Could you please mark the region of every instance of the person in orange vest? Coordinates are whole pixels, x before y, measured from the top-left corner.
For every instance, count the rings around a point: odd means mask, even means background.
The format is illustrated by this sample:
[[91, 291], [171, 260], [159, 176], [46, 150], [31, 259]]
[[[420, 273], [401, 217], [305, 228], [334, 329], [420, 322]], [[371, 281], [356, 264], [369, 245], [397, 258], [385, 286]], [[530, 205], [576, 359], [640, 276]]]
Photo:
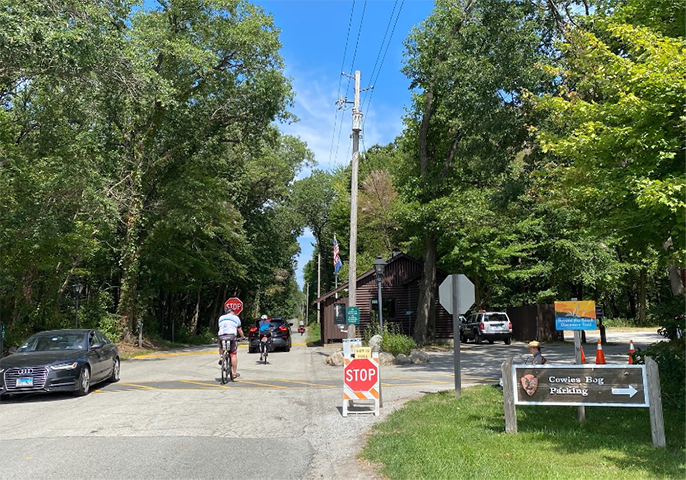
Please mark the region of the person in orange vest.
[[548, 363], [546, 359], [541, 353], [541, 349], [543, 348], [538, 341], [531, 341], [528, 345], [529, 350], [533, 357], [533, 364], [543, 364]]

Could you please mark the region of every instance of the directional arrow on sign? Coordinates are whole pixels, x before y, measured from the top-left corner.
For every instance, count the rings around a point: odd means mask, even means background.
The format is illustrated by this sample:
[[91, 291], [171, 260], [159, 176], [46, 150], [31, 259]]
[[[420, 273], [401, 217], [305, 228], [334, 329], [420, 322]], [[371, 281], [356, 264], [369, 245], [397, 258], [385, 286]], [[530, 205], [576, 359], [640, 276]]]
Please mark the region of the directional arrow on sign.
[[628, 388], [612, 388], [611, 392], [612, 392], [613, 395], [627, 395], [631, 398], [639, 391], [634, 388], [631, 384]]

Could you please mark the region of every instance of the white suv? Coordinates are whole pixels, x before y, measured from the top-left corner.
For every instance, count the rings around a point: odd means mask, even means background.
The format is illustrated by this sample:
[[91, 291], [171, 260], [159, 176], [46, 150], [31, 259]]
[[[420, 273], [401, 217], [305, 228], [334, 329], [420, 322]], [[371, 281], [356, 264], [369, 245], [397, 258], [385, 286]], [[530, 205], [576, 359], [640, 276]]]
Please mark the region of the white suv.
[[491, 344], [496, 340], [504, 340], [505, 344], [510, 344], [512, 339], [512, 324], [506, 313], [502, 312], [490, 312], [480, 311], [470, 315], [465, 322], [460, 325], [460, 341], [465, 344], [468, 339], [473, 339], [477, 344], [481, 344], [483, 340], [487, 340]]

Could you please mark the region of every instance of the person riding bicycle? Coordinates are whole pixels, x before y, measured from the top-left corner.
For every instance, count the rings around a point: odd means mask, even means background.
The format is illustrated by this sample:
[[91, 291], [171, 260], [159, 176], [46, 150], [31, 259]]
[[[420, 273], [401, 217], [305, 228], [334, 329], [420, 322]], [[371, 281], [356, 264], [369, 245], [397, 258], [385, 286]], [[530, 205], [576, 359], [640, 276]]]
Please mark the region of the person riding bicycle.
[[223, 354], [223, 340], [229, 340], [229, 356], [234, 378], [237, 378], [241, 375], [237, 373], [237, 348], [236, 335], [240, 334], [240, 340], [244, 340], [244, 335], [242, 330], [240, 318], [234, 314], [234, 310], [230, 307], [225, 307], [225, 314], [219, 317], [218, 322], [219, 352], [219, 363], [221, 366]]
[[267, 346], [269, 349], [272, 339], [272, 327], [270, 319], [266, 315], [262, 315], [258, 324], [259, 333], [259, 337], [260, 341], [265, 337], [267, 338]]

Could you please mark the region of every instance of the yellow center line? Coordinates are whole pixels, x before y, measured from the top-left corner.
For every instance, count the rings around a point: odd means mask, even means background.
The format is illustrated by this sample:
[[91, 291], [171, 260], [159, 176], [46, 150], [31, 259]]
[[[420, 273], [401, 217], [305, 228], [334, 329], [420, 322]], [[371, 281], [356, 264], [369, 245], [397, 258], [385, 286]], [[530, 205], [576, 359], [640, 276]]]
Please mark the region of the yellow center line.
[[215, 383], [202, 382], [198, 381], [185, 380], [181, 380], [182, 383], [194, 384], [208, 386], [222, 388], [229, 388], [228, 386]]
[[148, 386], [146, 385], [132, 383], [120, 382], [117, 384], [122, 385], [124, 385], [138, 388], [145, 389], [155, 390], [158, 388]]
[[276, 380], [279, 381], [287, 383], [292, 383], [310, 386], [320, 387], [327, 388], [338, 388], [338, 387], [326, 384], [321, 384], [311, 383], [300, 381], [284, 379], [280, 379]]
[[282, 389], [286, 389], [289, 387], [275, 385], [266, 383], [253, 382], [241, 380], [237, 380], [238, 382], [246, 384], [261, 386], [276, 388]]

